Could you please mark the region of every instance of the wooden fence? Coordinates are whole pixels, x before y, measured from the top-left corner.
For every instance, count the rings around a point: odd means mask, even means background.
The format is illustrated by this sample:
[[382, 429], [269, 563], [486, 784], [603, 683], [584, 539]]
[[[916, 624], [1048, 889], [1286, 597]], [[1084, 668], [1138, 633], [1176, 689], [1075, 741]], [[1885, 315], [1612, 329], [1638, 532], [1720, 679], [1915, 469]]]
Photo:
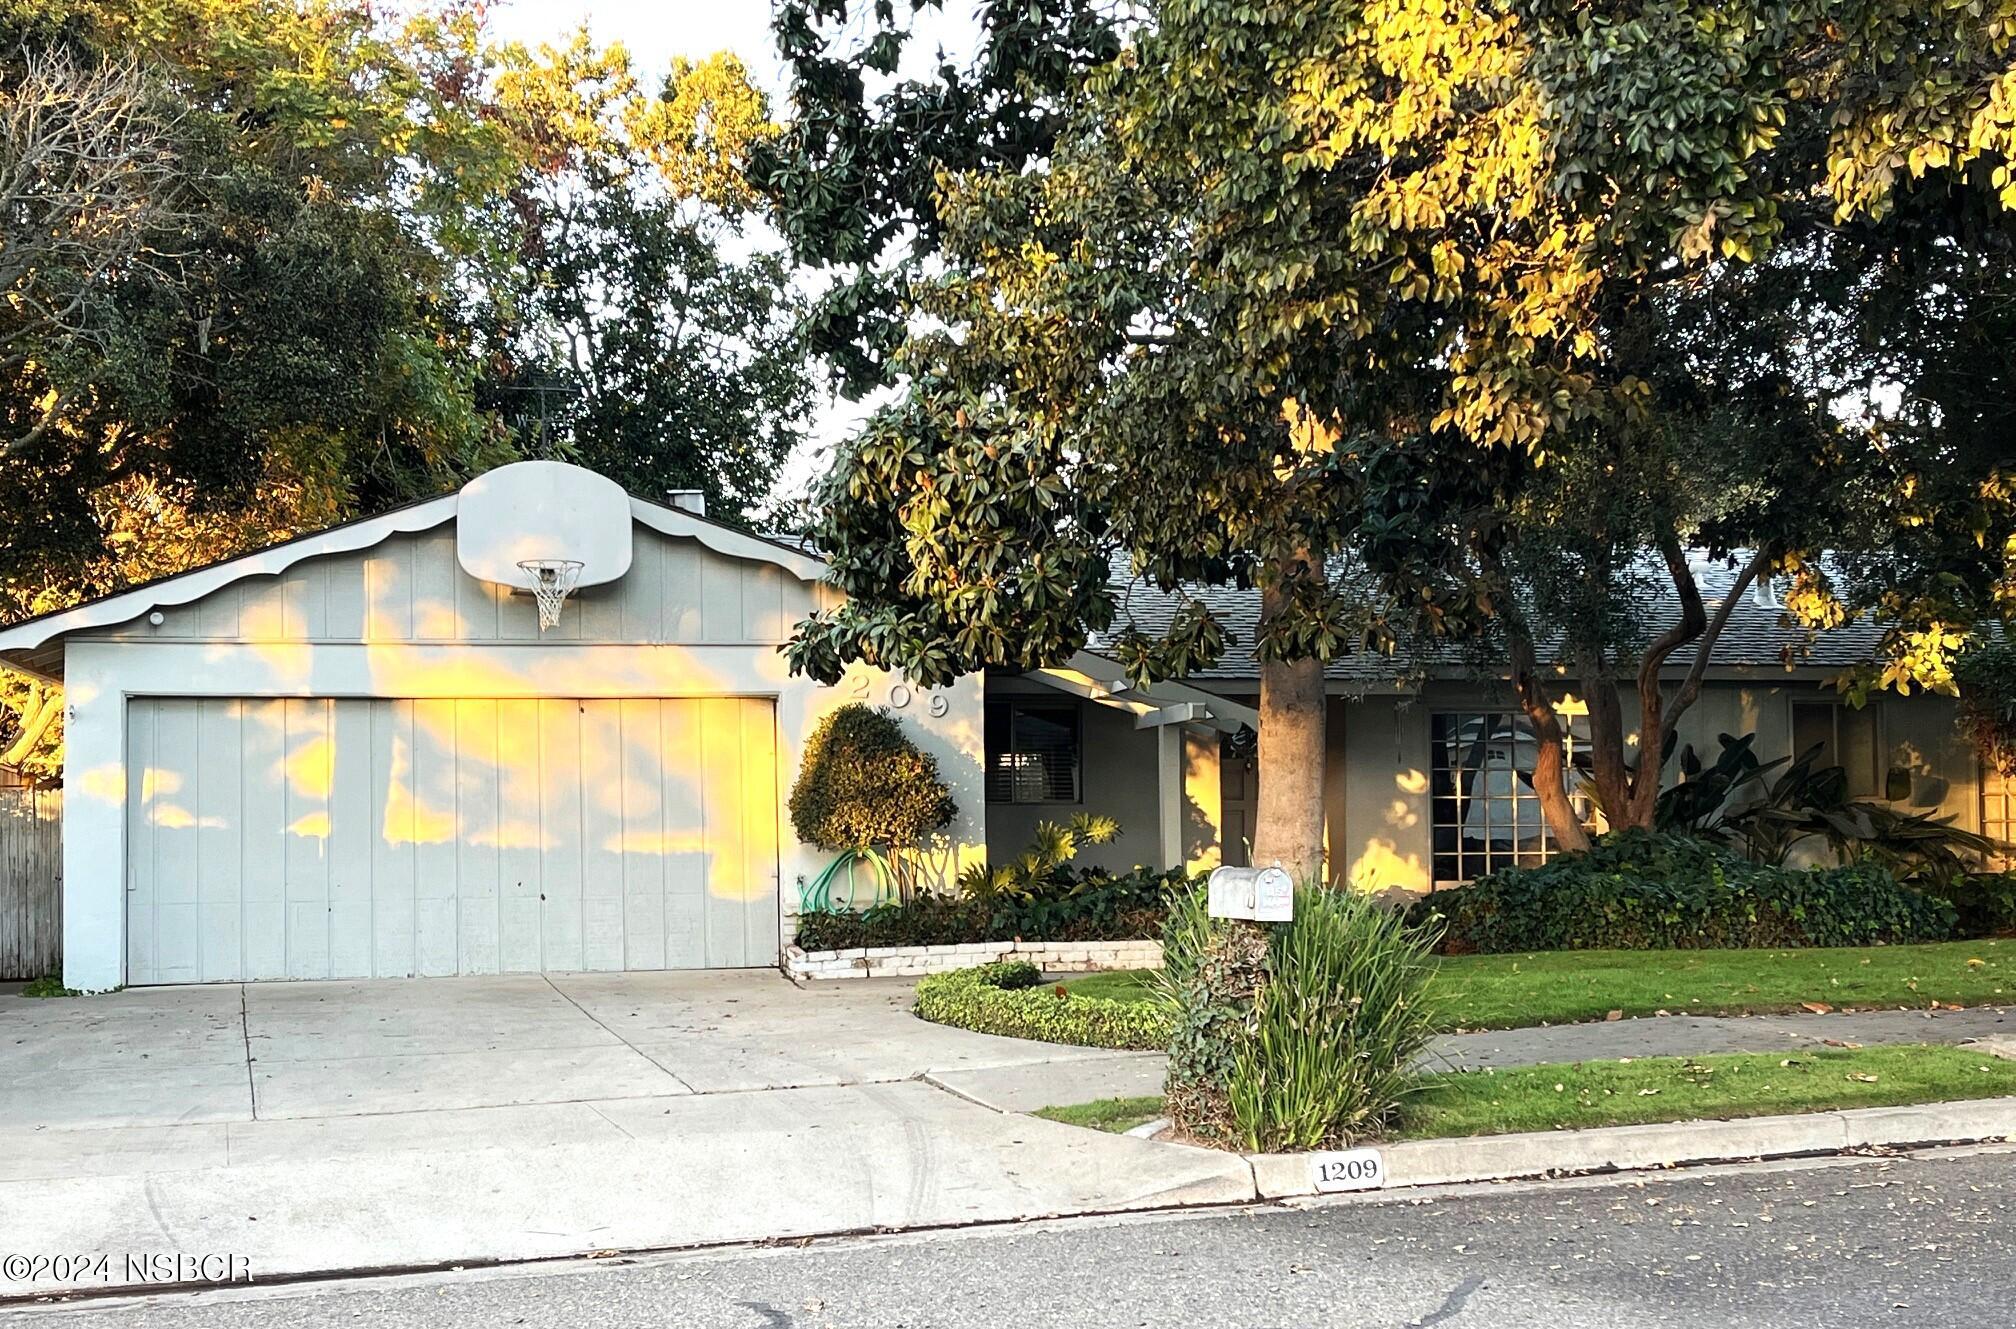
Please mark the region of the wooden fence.
[[0, 788], [0, 981], [38, 978], [61, 970], [61, 862], [62, 792], [27, 788]]

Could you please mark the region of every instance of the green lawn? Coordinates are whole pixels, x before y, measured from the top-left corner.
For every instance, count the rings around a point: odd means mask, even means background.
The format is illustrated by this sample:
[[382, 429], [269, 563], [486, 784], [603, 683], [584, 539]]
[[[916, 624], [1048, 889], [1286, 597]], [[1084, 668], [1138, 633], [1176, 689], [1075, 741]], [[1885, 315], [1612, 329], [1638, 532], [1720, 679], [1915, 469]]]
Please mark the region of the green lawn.
[[[1946, 1005], [2016, 1004], [2016, 940], [2004, 939], [1905, 946], [1799, 950], [1571, 951], [1442, 959], [1432, 994], [1441, 1026], [1450, 1029], [1507, 1028], [1603, 1019], [1614, 1010], [1628, 1016], [1658, 1013], [1737, 1014], [1798, 1010], [1808, 1003], [1860, 1008], [1928, 1007], [1935, 1001]], [[1076, 992], [1125, 1000], [1148, 998], [1145, 975], [1138, 971], [1089, 975], [1068, 985]]]
[[1524, 1067], [1492, 1072], [1447, 1073], [1425, 1077], [1421, 1094], [1405, 1106], [1399, 1138], [1433, 1138], [1699, 1119], [1716, 1119], [1859, 1107], [1888, 1106], [2016, 1094], [2016, 1063], [1954, 1047], [1894, 1045], [1869, 1048], [1591, 1062]]
[[1034, 1115], [1063, 1123], [1116, 1133], [1123, 1132], [1161, 1116], [1162, 1099], [1158, 1096], [1103, 1099], [1083, 1104], [1039, 1109]]
[[[1439, 1138], [1703, 1119], [1722, 1119], [1860, 1107], [1887, 1106], [2016, 1095], [2016, 1063], [1946, 1046], [1887, 1046], [1870, 1048], [1552, 1064], [1488, 1072], [1441, 1073], [1422, 1077], [1420, 1090], [1404, 1107], [1396, 1139]], [[1123, 1131], [1161, 1114], [1159, 1098], [1130, 1098], [1043, 1109], [1038, 1115], [1069, 1124]]]

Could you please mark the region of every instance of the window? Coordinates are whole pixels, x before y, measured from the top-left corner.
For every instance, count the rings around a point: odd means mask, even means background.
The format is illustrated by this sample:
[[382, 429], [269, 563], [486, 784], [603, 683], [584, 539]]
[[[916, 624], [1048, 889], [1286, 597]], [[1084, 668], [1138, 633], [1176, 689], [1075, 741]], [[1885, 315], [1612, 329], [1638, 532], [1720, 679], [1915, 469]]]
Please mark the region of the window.
[[1991, 764], [1983, 764], [1981, 772], [1981, 834], [1998, 841], [2009, 842], [2016, 836], [2016, 775], [2004, 775]]
[[1853, 798], [1875, 798], [1884, 794], [1877, 730], [1877, 715], [1874, 705], [1856, 709], [1832, 700], [1792, 703], [1792, 755], [1795, 759], [1818, 747], [1814, 770], [1839, 765], [1847, 774], [1846, 794]]
[[987, 751], [986, 799], [994, 804], [1077, 803], [1081, 800], [1080, 761], [1080, 715], [1075, 703], [1011, 701], [987, 704], [985, 742]]
[[[1557, 852], [1531, 781], [1537, 742], [1525, 717], [1515, 712], [1450, 712], [1431, 715], [1431, 786], [1435, 884], [1462, 884], [1503, 866], [1540, 864]], [[1586, 789], [1588, 757], [1585, 721], [1564, 715], [1569, 795], [1583, 821], [1592, 814]]]

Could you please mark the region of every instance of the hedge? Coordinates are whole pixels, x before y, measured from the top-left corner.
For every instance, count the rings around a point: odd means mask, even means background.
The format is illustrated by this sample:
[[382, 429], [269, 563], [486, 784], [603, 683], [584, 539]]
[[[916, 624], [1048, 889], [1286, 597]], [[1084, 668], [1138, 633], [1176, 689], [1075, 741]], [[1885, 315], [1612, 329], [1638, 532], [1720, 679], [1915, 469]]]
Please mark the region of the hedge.
[[1954, 935], [1954, 907], [1900, 884], [1881, 867], [1862, 865], [1802, 871], [1751, 862], [1715, 844], [1685, 834], [1633, 830], [1602, 836], [1588, 852], [1561, 855], [1538, 867], [1503, 869], [1465, 887], [1433, 893], [1412, 907], [1410, 920], [1422, 924], [1439, 915], [1446, 920], [1442, 950], [1451, 954], [1593, 949], [1829, 947], [1944, 940]]
[[1154, 1002], [1127, 1002], [1072, 994], [1061, 985], [1045, 985], [1037, 967], [1025, 961], [1003, 961], [923, 978], [917, 985], [914, 1012], [925, 1020], [987, 1034], [1085, 1046], [1129, 1050], [1161, 1050], [1169, 1044], [1171, 1017]]
[[1001, 941], [1116, 941], [1153, 939], [1162, 935], [1170, 889], [1189, 885], [1183, 871], [1112, 874], [1094, 868], [1077, 873], [1066, 867], [1040, 891], [1004, 892], [987, 899], [927, 894], [858, 912], [810, 912], [798, 916], [796, 944], [809, 951], [891, 946], [952, 945]]

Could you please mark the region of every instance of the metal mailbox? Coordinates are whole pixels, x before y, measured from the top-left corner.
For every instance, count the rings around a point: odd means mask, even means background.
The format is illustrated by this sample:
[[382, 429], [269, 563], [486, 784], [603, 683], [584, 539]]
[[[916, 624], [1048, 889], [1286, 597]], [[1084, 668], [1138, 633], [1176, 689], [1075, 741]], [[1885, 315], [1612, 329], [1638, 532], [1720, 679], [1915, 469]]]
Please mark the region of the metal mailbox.
[[1286, 870], [1277, 865], [1261, 868], [1222, 866], [1212, 871], [1207, 882], [1208, 911], [1211, 916], [1267, 922], [1290, 922], [1293, 917], [1294, 880]]

